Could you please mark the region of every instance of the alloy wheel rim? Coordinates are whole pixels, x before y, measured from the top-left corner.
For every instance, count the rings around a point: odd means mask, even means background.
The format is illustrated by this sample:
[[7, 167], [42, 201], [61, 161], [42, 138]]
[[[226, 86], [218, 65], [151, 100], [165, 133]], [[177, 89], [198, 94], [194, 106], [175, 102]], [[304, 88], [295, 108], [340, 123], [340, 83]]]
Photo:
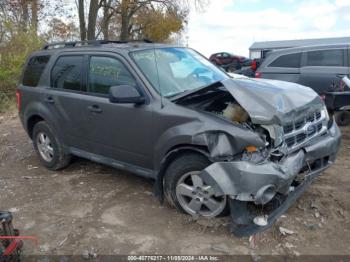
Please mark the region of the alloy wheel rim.
[[40, 132], [37, 136], [37, 146], [40, 156], [47, 162], [51, 162], [54, 156], [54, 153], [51, 141], [47, 134], [43, 132]]
[[180, 205], [185, 211], [191, 215], [198, 215], [209, 218], [214, 217], [220, 214], [224, 209], [226, 205], [227, 200], [225, 196], [217, 197], [215, 195], [215, 191], [213, 187], [205, 184], [205, 183], [200, 176], [200, 171], [193, 171], [184, 174], [179, 180], [176, 186], [176, 195]]

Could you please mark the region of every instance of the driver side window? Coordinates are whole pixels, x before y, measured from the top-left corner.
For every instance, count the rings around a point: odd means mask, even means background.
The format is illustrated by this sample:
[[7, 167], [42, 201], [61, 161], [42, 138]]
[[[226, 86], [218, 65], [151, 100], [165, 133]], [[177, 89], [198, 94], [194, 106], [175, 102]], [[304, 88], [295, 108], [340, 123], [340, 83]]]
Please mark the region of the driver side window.
[[134, 78], [125, 66], [118, 60], [114, 58], [101, 56], [91, 56], [90, 59], [89, 67], [88, 84], [89, 92], [94, 93], [104, 94], [108, 94], [111, 86], [126, 85], [130, 85], [135, 86], [136, 82]]

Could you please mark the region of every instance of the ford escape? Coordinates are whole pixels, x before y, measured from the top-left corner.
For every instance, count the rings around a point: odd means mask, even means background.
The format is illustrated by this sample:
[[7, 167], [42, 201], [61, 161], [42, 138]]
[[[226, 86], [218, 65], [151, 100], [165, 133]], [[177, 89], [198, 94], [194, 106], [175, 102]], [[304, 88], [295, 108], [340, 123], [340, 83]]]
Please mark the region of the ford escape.
[[333, 163], [340, 143], [340, 132], [319, 96], [312, 90], [297, 84], [272, 80], [232, 79], [198, 53], [191, 49], [159, 44], [136, 42], [93, 41], [50, 44], [29, 56], [17, 92], [19, 115], [25, 129], [32, 140], [39, 159], [50, 170], [62, 169], [68, 165], [73, 155], [85, 158], [155, 180], [155, 192], [160, 199], [164, 199], [179, 210], [194, 216], [215, 217], [229, 212], [232, 222], [231, 231], [239, 236], [249, 235], [268, 228], [301, 194], [314, 179]]

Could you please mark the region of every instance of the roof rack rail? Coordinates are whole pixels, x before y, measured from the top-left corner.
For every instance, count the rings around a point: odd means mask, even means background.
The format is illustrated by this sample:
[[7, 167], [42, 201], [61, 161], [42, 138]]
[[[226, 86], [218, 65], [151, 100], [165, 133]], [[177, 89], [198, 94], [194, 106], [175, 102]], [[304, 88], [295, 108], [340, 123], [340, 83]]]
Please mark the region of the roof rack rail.
[[113, 43], [114, 44], [124, 44], [132, 42], [138, 42], [153, 43], [152, 41], [147, 39], [143, 39], [143, 40], [120, 41], [121, 40], [91, 40], [81, 41], [61, 42], [56, 42], [48, 44], [45, 44], [42, 49], [44, 50], [51, 49], [59, 48], [72, 47], [82, 46], [97, 45]]

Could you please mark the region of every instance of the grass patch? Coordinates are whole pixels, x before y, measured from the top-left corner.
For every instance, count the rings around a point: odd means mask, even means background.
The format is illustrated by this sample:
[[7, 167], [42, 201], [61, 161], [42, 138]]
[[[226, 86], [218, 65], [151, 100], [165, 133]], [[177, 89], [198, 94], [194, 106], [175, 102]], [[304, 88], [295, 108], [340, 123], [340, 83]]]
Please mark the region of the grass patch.
[[4, 113], [11, 111], [14, 111], [16, 107], [16, 97], [12, 94], [8, 94], [0, 93], [0, 112], [1, 114]]

